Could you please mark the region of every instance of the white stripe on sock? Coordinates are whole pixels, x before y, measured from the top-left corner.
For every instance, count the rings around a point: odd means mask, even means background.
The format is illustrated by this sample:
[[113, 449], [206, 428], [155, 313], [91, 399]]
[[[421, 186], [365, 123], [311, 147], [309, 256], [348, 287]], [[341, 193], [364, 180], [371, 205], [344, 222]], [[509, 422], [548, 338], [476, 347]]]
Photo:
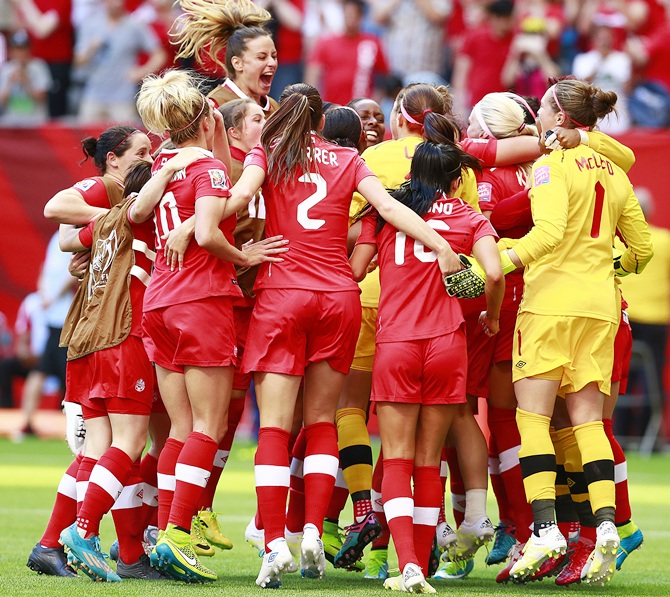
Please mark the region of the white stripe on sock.
[[305, 457], [304, 464], [304, 476], [311, 474], [322, 474], [329, 475], [336, 479], [339, 465], [339, 459], [334, 456], [323, 454], [313, 454]]
[[65, 496], [75, 500], [77, 499], [77, 488], [76, 490], [77, 483], [75, 478], [68, 474], [64, 474], [59, 483], [58, 487], [57, 492]]
[[88, 486], [89, 481], [76, 481], [76, 498], [78, 503], [83, 502]]
[[489, 457], [488, 462], [488, 470], [490, 475], [499, 475], [501, 471], [500, 470], [500, 460], [497, 458]]
[[448, 464], [446, 460], [441, 460], [440, 463], [440, 477], [446, 479], [448, 475]]
[[500, 472], [502, 473], [512, 469], [516, 466], [520, 464], [519, 457], [520, 444], [509, 449], [504, 451], [499, 455], [500, 463]]
[[143, 503], [149, 506], [154, 507], [158, 506], [158, 488], [151, 485], [145, 482], [143, 485], [143, 495], [142, 499]]
[[255, 465], [254, 467], [255, 483], [256, 487], [268, 487], [272, 486], [279, 487], [290, 487], [290, 474], [289, 467], [285, 466], [269, 465]]
[[214, 458], [213, 467], [220, 468], [224, 468], [227, 462], [230, 452], [229, 450], [217, 450], [216, 454]]
[[373, 512], [383, 512], [382, 498], [381, 493], [374, 491], [376, 490], [371, 490], [371, 497]]
[[206, 487], [209, 478], [211, 474], [211, 470], [209, 470], [194, 466], [181, 463], [177, 463], [175, 469], [175, 476], [177, 481], [185, 482], [195, 486]]
[[141, 508], [143, 501], [143, 483], [139, 483], [124, 487], [120, 495], [112, 507], [112, 510], [119, 510], [126, 509]]
[[615, 464], [614, 469], [614, 480], [615, 484], [627, 481], [627, 463], [625, 460], [623, 463]]
[[176, 478], [174, 475], [170, 475], [158, 473], [157, 476], [157, 485], [159, 490], [175, 491], [176, 487]]
[[437, 525], [440, 508], [436, 508], [420, 507], [414, 506], [413, 517], [414, 524], [433, 526]]
[[342, 469], [338, 467], [335, 483], [335, 487], [344, 488], [348, 488], [348, 487], [345, 480], [343, 476]]
[[291, 461], [290, 468], [290, 475], [299, 478], [303, 478], [304, 474], [303, 467], [303, 460], [294, 457]]
[[123, 484], [116, 478], [114, 474], [103, 466], [96, 463], [92, 471], [88, 482], [99, 486], [115, 500], [118, 498], [123, 488]]
[[387, 520], [390, 521], [395, 518], [406, 516], [412, 518], [414, 510], [414, 500], [410, 497], [397, 497], [399, 498], [394, 498], [384, 503], [384, 510]]

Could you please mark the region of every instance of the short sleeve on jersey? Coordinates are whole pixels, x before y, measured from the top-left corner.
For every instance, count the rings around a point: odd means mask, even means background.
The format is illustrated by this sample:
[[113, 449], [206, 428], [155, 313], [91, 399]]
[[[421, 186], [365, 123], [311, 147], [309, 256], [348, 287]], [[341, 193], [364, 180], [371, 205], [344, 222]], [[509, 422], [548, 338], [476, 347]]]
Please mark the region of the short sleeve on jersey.
[[472, 138], [464, 138], [460, 144], [463, 150], [482, 161], [482, 165], [485, 167], [494, 167], [497, 151], [497, 139], [491, 138], [484, 139]]
[[74, 184], [72, 188], [76, 190], [81, 194], [88, 205], [95, 207], [110, 208], [110, 202], [105, 185], [100, 179], [94, 178], [85, 179]]
[[267, 172], [267, 160], [265, 152], [262, 146], [260, 145], [255, 147], [248, 153], [244, 162], [244, 166], [245, 168], [250, 165], [254, 165], [258, 166]]
[[471, 209], [467, 211], [472, 224], [473, 230], [473, 244], [485, 236], [491, 236], [496, 240], [498, 240], [498, 235], [493, 227], [487, 218], [481, 214]]
[[93, 231], [95, 222], [91, 222], [86, 226], [82, 228], [79, 232], [78, 237], [81, 244], [88, 248], [92, 247], [93, 241]]
[[376, 227], [377, 219], [375, 215], [369, 214], [364, 217], [361, 221], [361, 231], [357, 240], [356, 245], [363, 244], [368, 244], [377, 245]]
[[357, 187], [364, 178], [371, 176], [375, 176], [373, 172], [369, 168], [361, 157], [357, 156], [355, 160], [355, 186]]
[[230, 182], [224, 168], [218, 168], [209, 160], [205, 161], [201, 164], [196, 163], [191, 166], [193, 170], [188, 174], [193, 177], [193, 184], [195, 191], [195, 200], [205, 196], [230, 197]]

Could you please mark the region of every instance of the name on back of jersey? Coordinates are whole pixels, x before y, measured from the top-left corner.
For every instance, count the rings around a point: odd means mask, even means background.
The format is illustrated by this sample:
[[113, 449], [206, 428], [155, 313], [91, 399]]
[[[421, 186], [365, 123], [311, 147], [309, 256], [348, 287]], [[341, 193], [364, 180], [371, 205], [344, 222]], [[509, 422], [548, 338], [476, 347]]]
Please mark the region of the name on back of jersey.
[[313, 157], [312, 154], [312, 150], [308, 147], [308, 158], [311, 162], [313, 160], [319, 163], [326, 165], [338, 166], [337, 158], [337, 154], [335, 152], [324, 149], [317, 147], [313, 147]]
[[599, 154], [593, 153], [591, 157], [587, 158], [582, 156], [582, 157], [574, 160], [580, 172], [585, 169], [587, 170], [602, 169], [607, 171], [609, 175], [614, 175], [614, 169], [611, 162]]

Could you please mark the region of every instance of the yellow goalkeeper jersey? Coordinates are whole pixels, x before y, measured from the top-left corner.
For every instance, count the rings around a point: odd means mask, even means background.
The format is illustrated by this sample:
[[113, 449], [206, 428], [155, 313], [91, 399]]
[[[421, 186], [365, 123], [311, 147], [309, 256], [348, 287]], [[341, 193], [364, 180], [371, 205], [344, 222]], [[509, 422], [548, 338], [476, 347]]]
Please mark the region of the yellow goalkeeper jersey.
[[[371, 171], [376, 175], [387, 189], [396, 189], [409, 178], [411, 166], [411, 160], [417, 146], [424, 141], [421, 137], [409, 136], [400, 139], [390, 140], [368, 148], [362, 155]], [[379, 277], [378, 270], [373, 271], [359, 285], [361, 289], [361, 304], [366, 307], [377, 307], [379, 300]], [[465, 170], [461, 184], [455, 193], [476, 210], [480, 213], [476, 179], [473, 171]], [[359, 194], [355, 192], [350, 208], [350, 217], [356, 215], [366, 204], [365, 199]]]
[[612, 252], [615, 233], [618, 228], [628, 247], [622, 258], [622, 266], [628, 271], [641, 271], [653, 254], [649, 230], [630, 183], [625, 173], [611, 161], [589, 147], [580, 146], [569, 150], [557, 150], [541, 158], [534, 164], [531, 179], [531, 203], [534, 227], [513, 249], [526, 267], [524, 275], [525, 291], [519, 310], [538, 314], [589, 317], [618, 323], [619, 295], [615, 292]]

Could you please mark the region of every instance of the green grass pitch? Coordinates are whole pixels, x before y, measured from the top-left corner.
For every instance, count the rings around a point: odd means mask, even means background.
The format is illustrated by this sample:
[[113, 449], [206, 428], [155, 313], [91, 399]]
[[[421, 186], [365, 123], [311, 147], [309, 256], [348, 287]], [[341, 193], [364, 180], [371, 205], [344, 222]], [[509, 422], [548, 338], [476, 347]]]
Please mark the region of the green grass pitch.
[[[28, 569], [25, 564], [30, 551], [41, 535], [49, 516], [59, 479], [70, 461], [70, 454], [64, 442], [29, 439], [19, 446], [0, 439], [0, 597], [72, 597], [125, 596], [150, 597], [187, 596], [210, 597], [259, 595], [264, 591], [253, 584], [259, 568], [258, 554], [243, 540], [244, 529], [255, 509], [252, 466], [254, 450], [253, 444], [241, 442], [235, 445], [219, 485], [215, 502], [222, 528], [234, 543], [234, 550], [220, 553], [204, 562], [219, 574], [219, 581], [206, 585], [188, 585], [166, 581], [128, 581], [112, 584], [91, 582], [88, 578], [64, 579], [40, 576]], [[628, 469], [634, 518], [645, 534], [644, 549], [631, 555], [623, 568], [605, 588], [578, 586], [559, 588], [550, 580], [532, 583], [523, 587], [496, 585], [494, 578], [501, 566], [487, 568], [484, 563], [484, 549], [477, 555], [475, 570], [466, 580], [450, 582], [431, 581], [441, 595], [545, 595], [588, 594], [633, 596], [644, 595], [670, 596], [670, 590], [670, 457], [657, 455], [646, 461], [630, 454]], [[340, 596], [362, 596], [385, 594], [380, 582], [365, 580], [364, 575], [329, 569], [323, 581], [302, 580], [298, 575], [285, 575], [282, 591], [286, 595], [300, 594]], [[101, 527], [103, 550], [115, 539], [111, 517], [106, 516]], [[493, 502], [489, 499], [489, 513], [494, 523], [496, 511]], [[342, 523], [348, 524], [352, 515], [348, 505]], [[390, 565], [398, 566], [392, 553]]]

